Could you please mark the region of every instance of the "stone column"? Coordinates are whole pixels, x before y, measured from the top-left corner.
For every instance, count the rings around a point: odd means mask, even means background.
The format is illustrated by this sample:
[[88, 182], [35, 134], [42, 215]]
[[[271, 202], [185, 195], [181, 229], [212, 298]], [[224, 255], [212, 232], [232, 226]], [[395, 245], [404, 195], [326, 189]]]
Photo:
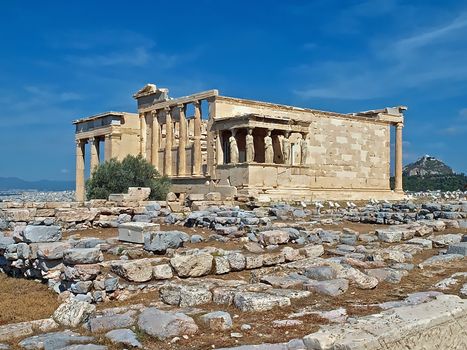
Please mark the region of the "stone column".
[[193, 156], [193, 165], [192, 174], [196, 176], [201, 175], [202, 160], [201, 147], [201, 105], [200, 101], [193, 102], [194, 108], [194, 133]]
[[76, 201], [81, 202], [85, 201], [85, 173], [84, 175], [85, 169], [85, 143], [81, 140], [76, 140], [76, 191], [75, 195], [76, 197]]
[[186, 110], [185, 105], [182, 104], [178, 106], [179, 110], [179, 118], [180, 116], [179, 125], [179, 137], [178, 160], [178, 176], [187, 176], [186, 167], [186, 149], [188, 136], [187, 129]]
[[403, 124], [401, 123], [397, 123], [396, 125], [396, 129], [395, 152], [395, 191], [398, 192], [403, 192], [402, 177], [402, 167], [403, 169], [402, 160], [402, 132]]
[[216, 131], [216, 148], [217, 156], [216, 154], [217, 162], [216, 164], [224, 164], [224, 151], [222, 147], [221, 131]]
[[92, 176], [93, 173], [95, 169], [99, 164], [99, 139], [97, 138], [90, 138], [89, 140], [91, 157], [90, 160], [90, 175]]
[[172, 155], [173, 133], [173, 124], [172, 120], [171, 109], [170, 107], [167, 107], [163, 110], [165, 111], [166, 119], [166, 135], [165, 150], [165, 154], [164, 161], [165, 159], [164, 168], [164, 174], [168, 176], [172, 176]]
[[104, 161], [107, 161], [111, 159], [111, 143], [110, 134], [106, 134], [108, 135], [105, 135], [104, 146], [104, 153], [105, 151], [104, 157]]
[[151, 112], [152, 118], [152, 125], [151, 127], [152, 131], [151, 154], [151, 162], [154, 167], [158, 170], [159, 170], [159, 159], [160, 137], [160, 126], [158, 118], [158, 111], [156, 110]]
[[145, 115], [146, 114], [142, 113], [140, 115], [140, 153], [146, 160], [146, 142], [147, 128]]

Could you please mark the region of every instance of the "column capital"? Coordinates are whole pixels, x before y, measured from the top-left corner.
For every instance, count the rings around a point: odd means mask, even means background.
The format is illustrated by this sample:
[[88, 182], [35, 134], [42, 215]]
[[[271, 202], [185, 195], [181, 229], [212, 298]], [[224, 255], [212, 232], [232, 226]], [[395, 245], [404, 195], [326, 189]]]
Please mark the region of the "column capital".
[[86, 140], [82, 139], [75, 139], [76, 146], [81, 146], [86, 143]]
[[201, 104], [201, 101], [197, 100], [196, 100], [191, 103], [197, 108], [199, 108]]
[[156, 117], [158, 113], [158, 110], [156, 109], [151, 111], [151, 115], [154, 117]]
[[163, 108], [163, 109], [165, 113], [170, 113], [172, 109], [172, 107], [168, 106], [166, 107]]
[[182, 103], [179, 104], [178, 103], [176, 107], [180, 109], [185, 109], [186, 105]]
[[396, 123], [396, 127], [399, 128], [403, 128], [404, 127], [404, 123], [402, 122], [398, 122], [400, 123]]

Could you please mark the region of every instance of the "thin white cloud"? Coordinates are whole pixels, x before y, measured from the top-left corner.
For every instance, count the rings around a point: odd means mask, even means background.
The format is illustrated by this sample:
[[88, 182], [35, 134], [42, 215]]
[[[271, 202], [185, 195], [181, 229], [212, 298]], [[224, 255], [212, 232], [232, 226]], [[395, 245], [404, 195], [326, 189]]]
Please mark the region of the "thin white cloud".
[[[294, 68], [290, 71], [301, 78], [302, 84], [294, 88], [293, 92], [302, 99], [317, 98], [348, 99], [352, 100], [369, 99], [385, 97], [409, 89], [424, 89], [445, 82], [462, 82], [467, 81], [467, 46], [464, 39], [467, 35], [467, 14], [462, 14], [441, 26], [437, 26], [394, 41], [394, 38], [374, 38], [367, 50], [357, 57], [350, 60], [341, 59], [318, 62], [313, 65], [302, 65]], [[440, 92], [448, 95], [450, 86]]]

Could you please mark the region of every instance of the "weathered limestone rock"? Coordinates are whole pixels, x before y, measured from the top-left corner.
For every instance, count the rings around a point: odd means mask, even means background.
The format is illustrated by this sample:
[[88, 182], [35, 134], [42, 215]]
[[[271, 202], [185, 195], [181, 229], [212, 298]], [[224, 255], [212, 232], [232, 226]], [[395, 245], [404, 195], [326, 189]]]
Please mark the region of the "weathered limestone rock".
[[69, 281], [81, 280], [82, 281], [94, 280], [101, 272], [101, 267], [97, 264], [81, 264], [83, 265], [78, 264], [73, 266], [64, 266], [64, 271], [65, 279]]
[[183, 243], [189, 241], [190, 237], [186, 233], [179, 231], [160, 231], [154, 232], [146, 233], [144, 239], [144, 249], [150, 251], [157, 253], [164, 253], [167, 249], [171, 248], [175, 249], [183, 246]]
[[24, 322], [12, 324], [8, 324], [0, 326], [0, 341], [8, 341], [15, 338], [23, 337], [31, 335], [35, 332], [48, 332], [59, 327], [59, 326], [53, 319], [49, 318], [45, 319]]
[[263, 266], [263, 256], [261, 255], [246, 255], [245, 258], [245, 268], [248, 269], [254, 269], [259, 268]]
[[189, 255], [176, 255], [171, 258], [170, 262], [179, 277], [198, 277], [206, 275], [211, 272], [213, 260], [213, 256], [204, 252], [199, 254]]
[[82, 336], [75, 332], [68, 330], [64, 330], [66, 331], [47, 333], [38, 335], [27, 338], [22, 340], [19, 344], [22, 348], [29, 350], [50, 349], [69, 349], [69, 346], [75, 344], [85, 344], [93, 341], [95, 338], [87, 336]]
[[424, 261], [417, 266], [422, 269], [424, 269], [422, 268], [433, 266], [440, 265], [463, 259], [464, 257], [463, 255], [457, 254], [448, 254], [444, 255], [437, 255], [429, 258]]
[[433, 246], [438, 247], [446, 247], [452, 244], [456, 244], [461, 242], [462, 238], [462, 234], [442, 234], [444, 235], [431, 236], [428, 238], [432, 240]]
[[90, 209], [86, 208], [74, 208], [70, 209], [58, 208], [55, 211], [55, 217], [57, 221], [66, 222], [76, 222], [91, 221], [95, 219], [98, 213], [97, 209], [93, 208]]
[[338, 272], [337, 277], [342, 278], [348, 279], [357, 285], [358, 288], [363, 289], [371, 289], [375, 288], [378, 284], [378, 279], [375, 277], [369, 276], [365, 274], [359, 270], [352, 267], [345, 267]]
[[142, 344], [139, 342], [136, 335], [132, 330], [128, 329], [116, 329], [106, 333], [105, 335], [111, 342], [115, 344], [119, 344], [130, 347], [135, 348], [143, 348]]
[[300, 253], [304, 255], [307, 258], [313, 258], [318, 257], [324, 254], [324, 248], [322, 245], [318, 245], [310, 244], [302, 248], [300, 248]]
[[119, 328], [124, 328], [132, 326], [135, 322], [135, 318], [133, 317], [135, 313], [134, 311], [130, 311], [123, 314], [114, 314], [106, 316], [96, 317], [89, 320], [88, 325], [91, 332], [101, 332]]
[[389, 268], [377, 268], [375, 269], [367, 269], [366, 272], [369, 276], [372, 276], [377, 278], [379, 282], [383, 282], [383, 281], [396, 284], [399, 283], [404, 276], [408, 275], [408, 272], [404, 270], [400, 270]]
[[22, 231], [22, 235], [24, 242], [30, 243], [53, 242], [59, 241], [61, 238], [61, 230], [59, 226], [37, 226], [29, 225]]
[[349, 283], [347, 279], [333, 279], [335, 280], [318, 281], [314, 281], [304, 284], [304, 288], [307, 290], [322, 294], [333, 296], [337, 296], [346, 292], [349, 286]]
[[156, 280], [160, 280], [169, 279], [173, 277], [173, 272], [171, 266], [168, 264], [161, 264], [163, 265], [158, 265], [153, 267], [153, 275]]
[[150, 262], [146, 259], [138, 259], [140, 260], [126, 261], [116, 261], [111, 264], [111, 271], [123, 278], [129, 281], [134, 282], [146, 282], [152, 279], [153, 272], [153, 268]]
[[173, 284], [169, 284], [161, 287], [159, 291], [161, 300], [170, 305], [174, 305], [182, 307], [188, 307], [192, 306], [205, 304], [211, 302], [212, 298], [212, 293], [207, 289], [201, 286], [193, 286]]
[[224, 274], [230, 272], [230, 267], [229, 262], [227, 258], [222, 256], [215, 256], [214, 259], [214, 266], [215, 274]]
[[29, 246], [33, 256], [40, 258], [51, 260], [62, 259], [64, 254], [64, 251], [70, 248], [70, 244], [66, 242], [51, 242], [47, 243], [33, 243]]
[[307, 349], [372, 349], [376, 350], [403, 349], [423, 350], [450, 349], [464, 349], [467, 345], [467, 339], [464, 325], [467, 319], [467, 302], [456, 296], [448, 295], [442, 295], [433, 300], [421, 304], [398, 307], [373, 315], [357, 318], [353, 322], [342, 325], [329, 325], [321, 326], [320, 331], [307, 335], [303, 339]]
[[146, 233], [160, 230], [160, 225], [151, 223], [139, 222], [129, 222], [127, 223], [123, 223], [118, 226], [118, 238], [120, 241], [143, 244], [144, 242], [144, 236]]
[[306, 269], [303, 273], [303, 275], [313, 280], [321, 281], [328, 280], [336, 279], [337, 275], [337, 273], [336, 269], [331, 266], [317, 266], [315, 267], [311, 267]]
[[279, 230], [271, 230], [269, 231], [264, 231], [260, 233], [259, 238], [259, 239], [263, 244], [268, 245], [283, 244], [287, 243], [289, 239], [289, 235], [288, 232]]
[[103, 261], [103, 257], [102, 253], [99, 248], [74, 248], [63, 251], [63, 262], [70, 265], [81, 264], [94, 264]]
[[242, 253], [238, 253], [234, 252], [235, 253], [229, 253], [226, 257], [229, 263], [231, 271], [241, 271], [245, 268], [246, 264], [245, 257]]
[[188, 335], [194, 334], [198, 331], [198, 327], [192, 318], [182, 313], [171, 313], [159, 310], [155, 308], [148, 308], [141, 313], [138, 319], [138, 327], [144, 332], [161, 340], [177, 336]]
[[232, 319], [229, 313], [221, 311], [212, 312], [205, 314], [200, 317], [200, 321], [206, 326], [210, 329], [216, 331], [221, 331], [226, 330], [232, 328]]
[[53, 315], [53, 319], [58, 323], [64, 326], [69, 327], [75, 327], [82, 323], [88, 321], [95, 314], [96, 306], [83, 301], [79, 301], [71, 299], [64, 303], [59, 306], [55, 311]]
[[276, 296], [264, 293], [250, 292], [239, 292], [235, 294], [233, 302], [237, 308], [244, 312], [249, 311], [267, 311], [272, 309], [275, 307], [290, 306], [290, 299], [286, 297]]
[[459, 254], [465, 256], [463, 257], [467, 256], [467, 242], [459, 242], [461, 243], [453, 244], [449, 245], [448, 247], [447, 254]]
[[384, 242], [390, 243], [399, 242], [402, 240], [403, 234], [402, 230], [397, 230], [393, 228], [388, 228], [390, 229], [377, 229], [376, 232], [378, 239]]

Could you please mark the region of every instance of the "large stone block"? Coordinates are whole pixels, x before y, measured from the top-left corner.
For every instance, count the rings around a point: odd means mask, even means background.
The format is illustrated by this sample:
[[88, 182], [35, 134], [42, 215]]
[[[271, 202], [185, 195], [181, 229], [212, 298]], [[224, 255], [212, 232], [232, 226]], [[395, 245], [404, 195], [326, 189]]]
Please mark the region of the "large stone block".
[[64, 326], [69, 327], [77, 327], [78, 325], [87, 321], [95, 314], [96, 306], [83, 301], [79, 301], [72, 299], [64, 303], [59, 306], [56, 310], [53, 315], [53, 319], [58, 323]]
[[184, 242], [186, 242], [191, 238], [186, 233], [179, 231], [159, 231], [145, 234], [144, 241], [144, 249], [150, 251], [157, 253], [164, 253], [167, 249], [171, 248], [175, 249], [183, 246]]
[[242, 311], [246, 312], [253, 311], [267, 311], [277, 307], [289, 306], [291, 303], [290, 298], [286, 297], [272, 295], [264, 293], [250, 292], [239, 292], [235, 294], [233, 301], [236, 307]]
[[98, 213], [98, 210], [94, 208], [89, 209], [87, 208], [77, 208], [65, 209], [59, 208], [55, 210], [55, 217], [57, 221], [64, 222], [76, 222], [91, 221], [95, 219]]
[[163, 340], [177, 336], [197, 334], [198, 327], [192, 318], [182, 313], [171, 313], [159, 310], [155, 308], [148, 308], [139, 315], [138, 322], [138, 327], [146, 333], [161, 340]]
[[206, 275], [210, 273], [212, 269], [213, 261], [213, 256], [204, 252], [199, 254], [189, 255], [176, 255], [171, 258], [170, 262], [172, 266], [175, 270], [179, 277], [198, 277]]
[[120, 241], [135, 243], [144, 244], [144, 235], [149, 232], [152, 232], [160, 230], [160, 225], [151, 223], [141, 222], [130, 222], [128, 223], [123, 223], [118, 226], [118, 237]]
[[121, 277], [129, 281], [134, 282], [146, 282], [151, 280], [153, 273], [153, 269], [151, 264], [149, 260], [145, 259], [139, 259], [141, 260], [125, 261], [117, 261], [111, 264], [111, 271], [115, 273]]
[[29, 225], [24, 228], [21, 234], [24, 242], [31, 243], [51, 242], [55, 242], [60, 240], [62, 235], [61, 230], [59, 226], [39, 226]]
[[448, 247], [447, 254], [459, 254], [465, 256], [467, 256], [467, 242], [461, 242], [456, 244], [450, 245]]
[[46, 243], [33, 243], [29, 246], [31, 250], [32, 256], [35, 257], [44, 259], [49, 260], [62, 259], [63, 257], [64, 251], [70, 248], [70, 244], [67, 242], [50, 242]]
[[74, 248], [63, 251], [63, 262], [68, 265], [85, 264], [94, 264], [103, 261], [103, 256], [101, 251], [97, 248]]
[[259, 240], [264, 244], [267, 245], [284, 244], [288, 242], [289, 238], [289, 233], [285, 231], [277, 230], [271, 230], [269, 231], [265, 231], [261, 232], [259, 236]]

